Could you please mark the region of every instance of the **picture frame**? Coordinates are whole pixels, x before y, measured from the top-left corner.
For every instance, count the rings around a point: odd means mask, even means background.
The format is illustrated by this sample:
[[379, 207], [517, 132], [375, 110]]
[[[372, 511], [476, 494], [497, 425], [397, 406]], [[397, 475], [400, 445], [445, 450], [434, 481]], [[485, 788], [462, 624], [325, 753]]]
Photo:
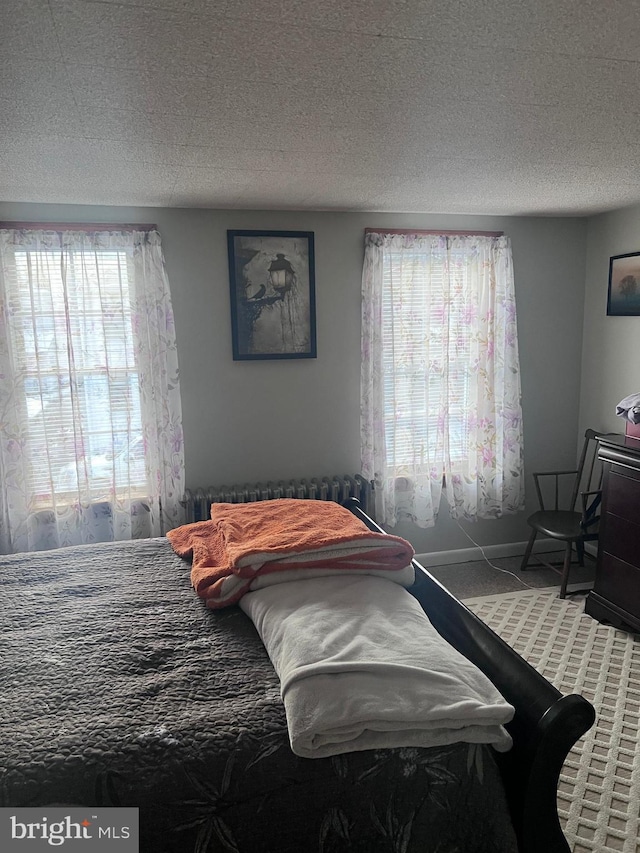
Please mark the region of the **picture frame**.
[[640, 316], [640, 252], [633, 252], [610, 257], [607, 309], [607, 316]]
[[317, 358], [316, 328], [314, 232], [301, 231], [247, 230], [227, 230], [231, 309], [233, 360]]

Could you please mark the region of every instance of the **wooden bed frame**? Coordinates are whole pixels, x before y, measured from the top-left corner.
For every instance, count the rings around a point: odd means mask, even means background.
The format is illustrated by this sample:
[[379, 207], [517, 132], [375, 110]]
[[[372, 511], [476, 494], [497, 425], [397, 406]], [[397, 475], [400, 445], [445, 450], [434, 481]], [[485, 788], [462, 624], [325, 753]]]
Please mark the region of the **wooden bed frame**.
[[[520, 853], [569, 853], [570, 848], [560, 826], [556, 800], [559, 775], [567, 755], [577, 741], [595, 722], [595, 711], [592, 705], [581, 695], [563, 695], [444, 587], [419, 562], [413, 560], [417, 579], [412, 592], [439, 633], [453, 646], [482, 670], [516, 709], [515, 717], [507, 727], [515, 744], [509, 752], [496, 755], [504, 782]], [[351, 497], [343, 504], [371, 529], [380, 532], [386, 532], [363, 512], [357, 499]]]

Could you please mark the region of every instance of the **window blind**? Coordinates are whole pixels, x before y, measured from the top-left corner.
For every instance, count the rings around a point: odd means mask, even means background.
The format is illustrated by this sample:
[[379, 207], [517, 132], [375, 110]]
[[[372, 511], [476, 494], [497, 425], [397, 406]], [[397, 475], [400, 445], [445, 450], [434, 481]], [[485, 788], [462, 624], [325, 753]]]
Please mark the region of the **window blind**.
[[5, 275], [11, 319], [9, 330], [14, 355], [17, 394], [22, 392], [29, 453], [28, 487], [43, 505], [77, 491], [80, 480], [92, 497], [99, 500], [110, 483], [143, 495], [147, 492], [137, 369], [135, 365], [131, 305], [132, 262], [124, 251], [112, 250], [73, 251], [15, 249]]
[[443, 447], [453, 461], [464, 458], [470, 434], [463, 413], [469, 411], [471, 388], [469, 379], [472, 368], [470, 327], [464, 323], [465, 313], [471, 310], [467, 296], [466, 272], [462, 253], [433, 247], [423, 250], [385, 251], [383, 258], [382, 341], [383, 353], [383, 378], [386, 445], [388, 464], [400, 467], [411, 464], [429, 465]]

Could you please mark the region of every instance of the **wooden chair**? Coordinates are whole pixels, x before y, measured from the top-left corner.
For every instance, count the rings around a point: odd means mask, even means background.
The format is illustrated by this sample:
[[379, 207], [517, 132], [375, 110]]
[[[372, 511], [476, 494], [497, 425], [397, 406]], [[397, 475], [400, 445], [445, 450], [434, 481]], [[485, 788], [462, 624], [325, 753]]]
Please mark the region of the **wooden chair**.
[[[597, 457], [598, 443], [595, 430], [587, 429], [577, 469], [533, 473], [540, 509], [526, 520], [533, 529], [520, 567], [523, 572], [528, 566], [536, 538], [539, 534], [565, 543], [565, 554], [563, 563], [551, 563], [535, 554], [536, 564], [541, 564], [556, 571], [562, 565], [560, 598], [565, 598], [572, 557], [572, 550], [575, 545], [579, 565], [584, 566], [584, 542], [598, 539], [599, 508], [601, 501], [602, 467]], [[545, 500], [553, 490], [554, 509], [546, 509]], [[572, 485], [566, 508], [560, 508], [564, 502], [562, 492], [568, 493], [568, 485]], [[573, 483], [566, 481], [569, 477], [573, 478]]]

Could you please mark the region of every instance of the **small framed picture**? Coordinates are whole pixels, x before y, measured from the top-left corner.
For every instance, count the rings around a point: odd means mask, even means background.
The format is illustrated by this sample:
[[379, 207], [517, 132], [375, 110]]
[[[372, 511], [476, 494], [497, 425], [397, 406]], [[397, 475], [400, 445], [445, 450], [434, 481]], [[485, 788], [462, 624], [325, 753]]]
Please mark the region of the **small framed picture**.
[[233, 360], [316, 358], [316, 341], [314, 246], [314, 232], [227, 230], [231, 302]]
[[618, 316], [635, 316], [640, 315], [640, 251], [616, 256], [610, 258], [607, 310], [607, 315]]

